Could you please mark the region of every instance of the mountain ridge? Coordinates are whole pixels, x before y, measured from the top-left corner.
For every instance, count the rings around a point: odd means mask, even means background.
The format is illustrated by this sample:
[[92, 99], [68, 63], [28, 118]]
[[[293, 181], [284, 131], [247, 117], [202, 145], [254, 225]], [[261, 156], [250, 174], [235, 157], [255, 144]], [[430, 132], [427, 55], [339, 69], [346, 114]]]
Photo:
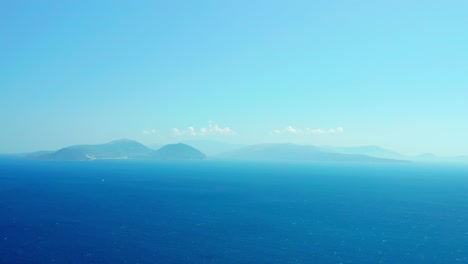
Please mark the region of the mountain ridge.
[[[101, 144], [85, 144], [68, 146], [55, 151], [40, 151], [19, 155], [19, 157], [28, 159], [51, 160], [81, 160], [112, 159], [155, 159], [166, 160], [205, 159], [259, 160], [312, 161], [365, 162], [401, 162], [442, 163], [452, 164], [459, 163], [468, 163], [468, 155], [449, 157], [442, 157], [429, 153], [413, 156], [404, 155], [394, 151], [377, 146], [366, 146], [346, 147], [324, 146], [304, 145], [289, 143], [246, 145], [223, 143], [207, 141], [192, 141], [200, 146], [205, 145], [205, 151], [212, 147], [209, 155], [199, 149], [183, 142], [175, 144], [160, 145], [160, 147], [153, 149], [134, 140], [124, 138]], [[227, 151], [221, 153], [223, 149]]]
[[396, 162], [410, 162], [406, 160], [402, 160], [378, 158], [365, 155], [355, 154], [344, 154], [327, 151], [322, 148], [310, 145], [302, 145], [287, 143], [281, 144], [261, 144], [249, 146], [219, 155], [215, 158], [220, 159], [251, 160], [266, 160], [277, 161], [281, 160], [288, 161], [298, 161], [321, 162], [360, 162], [364, 163], [381, 162], [391, 163]]
[[208, 157], [203, 153], [197, 149], [193, 147], [183, 143], [177, 143], [175, 144], [168, 144], [163, 146], [154, 152], [152, 153], [152, 157], [159, 159], [166, 160], [202, 160]]
[[51, 152], [37, 152], [27, 155], [26, 158], [44, 160], [76, 160], [81, 161], [101, 159], [163, 159], [167, 160], [174, 159], [197, 159], [203, 159], [207, 157], [204, 154], [190, 146], [183, 144], [178, 144], [176, 149], [168, 152], [161, 151], [165, 146], [157, 150], [151, 149], [137, 141], [126, 139], [119, 139], [104, 144], [84, 145], [73, 145]]

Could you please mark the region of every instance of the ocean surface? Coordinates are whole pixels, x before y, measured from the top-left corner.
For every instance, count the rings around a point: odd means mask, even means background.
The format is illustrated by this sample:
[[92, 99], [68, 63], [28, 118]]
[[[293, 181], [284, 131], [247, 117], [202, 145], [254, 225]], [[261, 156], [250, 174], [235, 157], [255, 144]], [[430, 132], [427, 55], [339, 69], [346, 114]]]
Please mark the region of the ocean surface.
[[385, 165], [222, 162], [218, 161], [188, 162], [110, 161], [66, 162], [16, 160], [3, 157], [0, 161], [0, 263], [276, 263], [468, 263], [468, 167], [408, 164], [404, 165]]

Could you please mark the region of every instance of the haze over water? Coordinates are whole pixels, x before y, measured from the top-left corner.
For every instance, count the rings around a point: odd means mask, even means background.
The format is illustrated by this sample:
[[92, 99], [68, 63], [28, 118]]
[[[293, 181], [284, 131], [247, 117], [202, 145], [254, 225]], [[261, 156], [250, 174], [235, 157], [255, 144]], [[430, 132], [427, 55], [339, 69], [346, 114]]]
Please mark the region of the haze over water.
[[431, 263], [468, 263], [468, 30], [468, 0], [394, 0], [390, 1], [280, 0], [153, 1], [147, 0], [75, 1], [44, 0], [38, 1], [0, 0], [0, 264], [59, 263], [67, 264], [162, 263], [305, 263], [377, 263], [400, 264]]
[[179, 162], [124, 161], [64, 162], [1, 159], [0, 167], [0, 263], [468, 263], [468, 227], [468, 168], [411, 164], [374, 165], [301, 163], [220, 162], [213, 161]]
[[407, 155], [417, 155], [429, 152], [443, 156], [468, 155], [468, 103], [468, 63], [468, 37], [466, 33], [468, 0], [322, 1], [230, 0], [208, 1], [149, 1], [145, 0], [81, 1], [74, 2], [43, 0], [35, 1], [0, 1], [0, 113], [0, 153], [21, 153], [42, 150], [55, 150], [71, 145], [104, 143], [121, 138], [130, 138], [147, 145], [175, 143], [196, 139], [206, 139], [238, 144], [281, 143], [309, 144], [319, 146], [380, 146]]

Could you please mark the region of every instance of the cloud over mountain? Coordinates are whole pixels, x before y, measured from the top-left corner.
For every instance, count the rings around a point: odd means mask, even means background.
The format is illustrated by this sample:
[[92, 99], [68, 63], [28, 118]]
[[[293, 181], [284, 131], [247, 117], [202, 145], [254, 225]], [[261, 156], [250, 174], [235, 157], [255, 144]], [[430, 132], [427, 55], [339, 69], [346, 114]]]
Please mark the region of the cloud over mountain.
[[198, 136], [219, 135], [224, 136], [228, 136], [236, 134], [234, 130], [229, 127], [221, 127], [217, 124], [212, 121], [209, 121], [207, 127], [202, 127], [198, 129], [192, 126], [190, 126], [185, 130], [184, 130], [177, 128], [173, 128], [172, 133], [173, 136], [191, 136], [193, 137]]
[[152, 135], [157, 134], [157, 133], [156, 129], [152, 129], [146, 130], [146, 129], [142, 131], [142, 134], [147, 135]]
[[301, 128], [297, 128], [290, 125], [283, 129], [282, 130], [278, 129], [273, 130], [271, 133], [275, 135], [293, 134], [312, 135], [334, 134], [337, 134], [344, 133], [344, 128], [340, 127], [332, 128], [328, 129], [314, 128], [316, 129], [307, 128], [303, 129]]

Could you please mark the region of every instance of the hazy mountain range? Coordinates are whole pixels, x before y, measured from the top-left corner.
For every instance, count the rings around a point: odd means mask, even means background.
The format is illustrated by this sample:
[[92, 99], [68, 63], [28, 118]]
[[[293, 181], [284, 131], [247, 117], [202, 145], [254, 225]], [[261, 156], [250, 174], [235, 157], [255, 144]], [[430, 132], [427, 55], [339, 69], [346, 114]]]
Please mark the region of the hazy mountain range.
[[338, 162], [361, 162], [365, 163], [374, 162], [408, 162], [403, 160], [378, 158], [360, 154], [345, 154], [329, 151], [318, 147], [307, 145], [285, 144], [262, 144], [256, 145], [248, 146], [216, 156], [215, 158], [222, 159], [249, 160], [273, 160], [298, 161], [329, 162], [327, 161]]
[[[156, 149], [152, 149], [136, 141], [126, 139], [122, 139], [103, 144], [89, 145], [78, 145], [66, 147], [55, 151], [42, 151], [28, 154], [24, 157], [31, 159], [50, 160], [81, 160], [114, 159], [145, 159], [168, 160], [199, 160], [208, 158], [203, 152], [193, 147], [183, 143], [164, 145]], [[209, 159], [240, 160], [270, 160], [289, 161], [334, 162], [404, 162], [401, 160], [397, 160], [378, 158], [360, 154], [346, 154], [338, 153], [313, 146], [309, 146], [292, 144], [275, 144], [253, 145], [249, 146], [241, 145], [232, 145], [224, 143], [205, 141], [191, 143], [210, 153]]]
[[174, 144], [153, 144], [146, 146], [136, 141], [127, 139], [122, 139], [103, 144], [89, 145], [78, 145], [66, 147], [55, 151], [40, 151], [23, 155], [23, 157], [30, 159], [53, 160], [84, 160], [107, 159], [145, 159], [168, 160], [196, 160], [205, 159], [228, 160], [259, 160], [327, 162], [359, 162], [363, 163], [376, 162], [402, 162], [455, 163], [468, 163], [468, 156], [448, 157], [439, 157], [429, 153], [416, 156], [406, 156], [394, 151], [375, 146], [341, 147], [288, 144], [264, 144], [250, 145], [232, 144], [207, 140], [195, 140]]
[[444, 163], [468, 163], [468, 155], [443, 157], [435, 155], [431, 153], [426, 153], [418, 155], [413, 156], [400, 154], [400, 153], [390, 150], [376, 146], [369, 146], [347, 147], [334, 147], [324, 146], [323, 149], [331, 151], [338, 153], [349, 154], [360, 154], [380, 158], [407, 160], [418, 162]]
[[[314, 147], [316, 151], [331, 152], [341, 154], [362, 155], [377, 158], [397, 160], [403, 160], [416, 162], [433, 163], [468, 163], [468, 155], [448, 157], [437, 156], [431, 153], [426, 153], [412, 156], [408, 155], [404, 155], [395, 151], [377, 146], [361, 146], [347, 147], [325, 146], [318, 146], [306, 145], [304, 146]], [[283, 145], [283, 148], [287, 148], [287, 144], [260, 144], [256, 145], [236, 144], [231, 144], [217, 141], [205, 140], [192, 140], [181, 142], [196, 148], [206, 154], [209, 158], [218, 159], [222, 158], [226, 159], [229, 157], [234, 159], [235, 151], [243, 149], [246, 151], [256, 149], [251, 147], [256, 146], [260, 148], [267, 145], [272, 146], [279, 145], [277, 146]], [[161, 144], [154, 144], [155, 150], [163, 145]], [[295, 145], [299, 147], [304, 145]], [[288, 144], [292, 146], [296, 144]], [[273, 153], [269, 153], [269, 155], [273, 155]], [[262, 159], [266, 159], [265, 155]], [[302, 149], [306, 150], [307, 148]]]
[[56, 151], [50, 152], [37, 152], [26, 155], [26, 158], [48, 160], [84, 160], [107, 159], [150, 159], [173, 160], [202, 159], [206, 159], [206, 155], [194, 148], [185, 144], [168, 144], [156, 150], [151, 149], [144, 145], [136, 141], [125, 139], [121, 139], [104, 144], [88, 145], [78, 145], [66, 147]]

